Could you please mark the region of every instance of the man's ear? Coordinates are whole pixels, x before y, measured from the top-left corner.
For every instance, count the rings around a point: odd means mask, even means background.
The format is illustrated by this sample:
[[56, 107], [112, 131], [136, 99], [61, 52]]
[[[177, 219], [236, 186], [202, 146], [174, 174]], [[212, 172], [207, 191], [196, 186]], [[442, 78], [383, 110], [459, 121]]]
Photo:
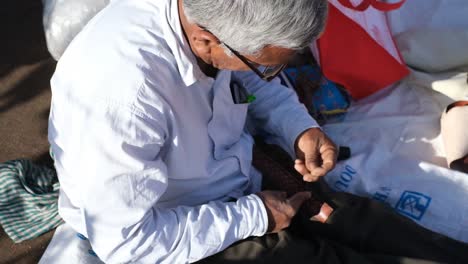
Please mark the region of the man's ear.
[[203, 60], [207, 63], [211, 64], [211, 57], [212, 49], [220, 44], [220, 42], [214, 35], [207, 31], [202, 29], [199, 29], [194, 31], [190, 37], [191, 37], [191, 41], [193, 46], [194, 53]]

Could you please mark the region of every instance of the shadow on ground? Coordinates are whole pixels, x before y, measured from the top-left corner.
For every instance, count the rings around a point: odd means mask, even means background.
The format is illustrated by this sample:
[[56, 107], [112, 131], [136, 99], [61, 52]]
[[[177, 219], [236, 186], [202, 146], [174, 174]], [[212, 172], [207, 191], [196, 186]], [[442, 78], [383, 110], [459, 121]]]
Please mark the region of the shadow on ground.
[[[32, 159], [38, 163], [51, 165], [51, 160], [48, 154], [47, 129], [47, 121], [50, 103], [50, 90], [49, 81], [55, 67], [55, 62], [51, 59], [47, 49], [42, 24], [42, 2], [38, 0], [16, 0], [3, 2], [0, 11], [0, 34], [1, 38], [0, 45], [0, 162], [13, 159], [22, 158]], [[13, 263], [17, 264], [38, 263], [53, 234], [53, 230], [38, 238], [20, 243], [14, 244], [0, 227], [0, 264]]]

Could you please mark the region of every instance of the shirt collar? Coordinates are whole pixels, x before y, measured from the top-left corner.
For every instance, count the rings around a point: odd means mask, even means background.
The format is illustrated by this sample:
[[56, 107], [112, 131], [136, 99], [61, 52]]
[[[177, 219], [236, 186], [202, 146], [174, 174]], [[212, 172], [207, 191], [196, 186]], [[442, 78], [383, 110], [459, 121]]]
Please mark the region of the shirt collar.
[[201, 79], [206, 78], [205, 74], [201, 70], [198, 65], [196, 58], [191, 49], [189, 44], [186, 39], [184, 35], [182, 27], [180, 22], [178, 10], [178, 0], [170, 0], [169, 8], [166, 11], [167, 19], [172, 30], [175, 36], [175, 43], [168, 43], [171, 49], [177, 64], [178, 69], [182, 79], [186, 86], [190, 86], [196, 82]]

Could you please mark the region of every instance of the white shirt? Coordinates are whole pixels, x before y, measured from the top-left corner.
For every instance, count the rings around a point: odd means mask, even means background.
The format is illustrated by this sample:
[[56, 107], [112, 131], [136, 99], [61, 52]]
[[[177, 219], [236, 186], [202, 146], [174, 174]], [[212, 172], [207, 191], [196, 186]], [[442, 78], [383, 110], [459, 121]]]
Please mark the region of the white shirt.
[[[245, 130], [247, 111], [255, 124], [283, 139], [283, 144], [292, 148], [296, 137], [307, 128], [317, 126], [292, 91], [274, 82], [266, 83], [251, 72], [220, 71], [215, 79], [205, 76], [198, 67], [194, 56], [184, 38], [179, 20], [176, 0], [123, 0], [114, 1], [89, 22], [68, 48], [59, 62], [51, 83], [53, 93], [49, 126], [49, 137], [61, 186], [59, 202], [59, 211], [64, 220], [78, 232], [88, 237], [93, 249], [102, 260], [109, 263], [133, 262], [138, 263], [182, 263], [193, 262], [220, 251], [237, 241], [252, 236], [261, 236], [266, 232], [268, 219], [263, 203], [254, 193], [260, 191], [261, 176], [251, 165], [252, 137]], [[235, 79], [257, 98], [252, 104], [234, 104], [229, 86]]]

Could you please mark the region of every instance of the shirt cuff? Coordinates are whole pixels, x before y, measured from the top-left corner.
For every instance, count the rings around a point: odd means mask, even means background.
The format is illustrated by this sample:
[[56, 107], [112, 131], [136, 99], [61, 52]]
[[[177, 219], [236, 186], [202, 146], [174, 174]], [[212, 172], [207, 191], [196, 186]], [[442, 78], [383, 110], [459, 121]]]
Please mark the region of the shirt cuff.
[[252, 236], [263, 236], [267, 232], [268, 224], [268, 217], [266, 209], [264, 204], [260, 197], [254, 194], [250, 194], [250, 195], [242, 197], [237, 200], [237, 204], [244, 210], [242, 210], [247, 220], [244, 226], [241, 227], [243, 236], [242, 239]]

